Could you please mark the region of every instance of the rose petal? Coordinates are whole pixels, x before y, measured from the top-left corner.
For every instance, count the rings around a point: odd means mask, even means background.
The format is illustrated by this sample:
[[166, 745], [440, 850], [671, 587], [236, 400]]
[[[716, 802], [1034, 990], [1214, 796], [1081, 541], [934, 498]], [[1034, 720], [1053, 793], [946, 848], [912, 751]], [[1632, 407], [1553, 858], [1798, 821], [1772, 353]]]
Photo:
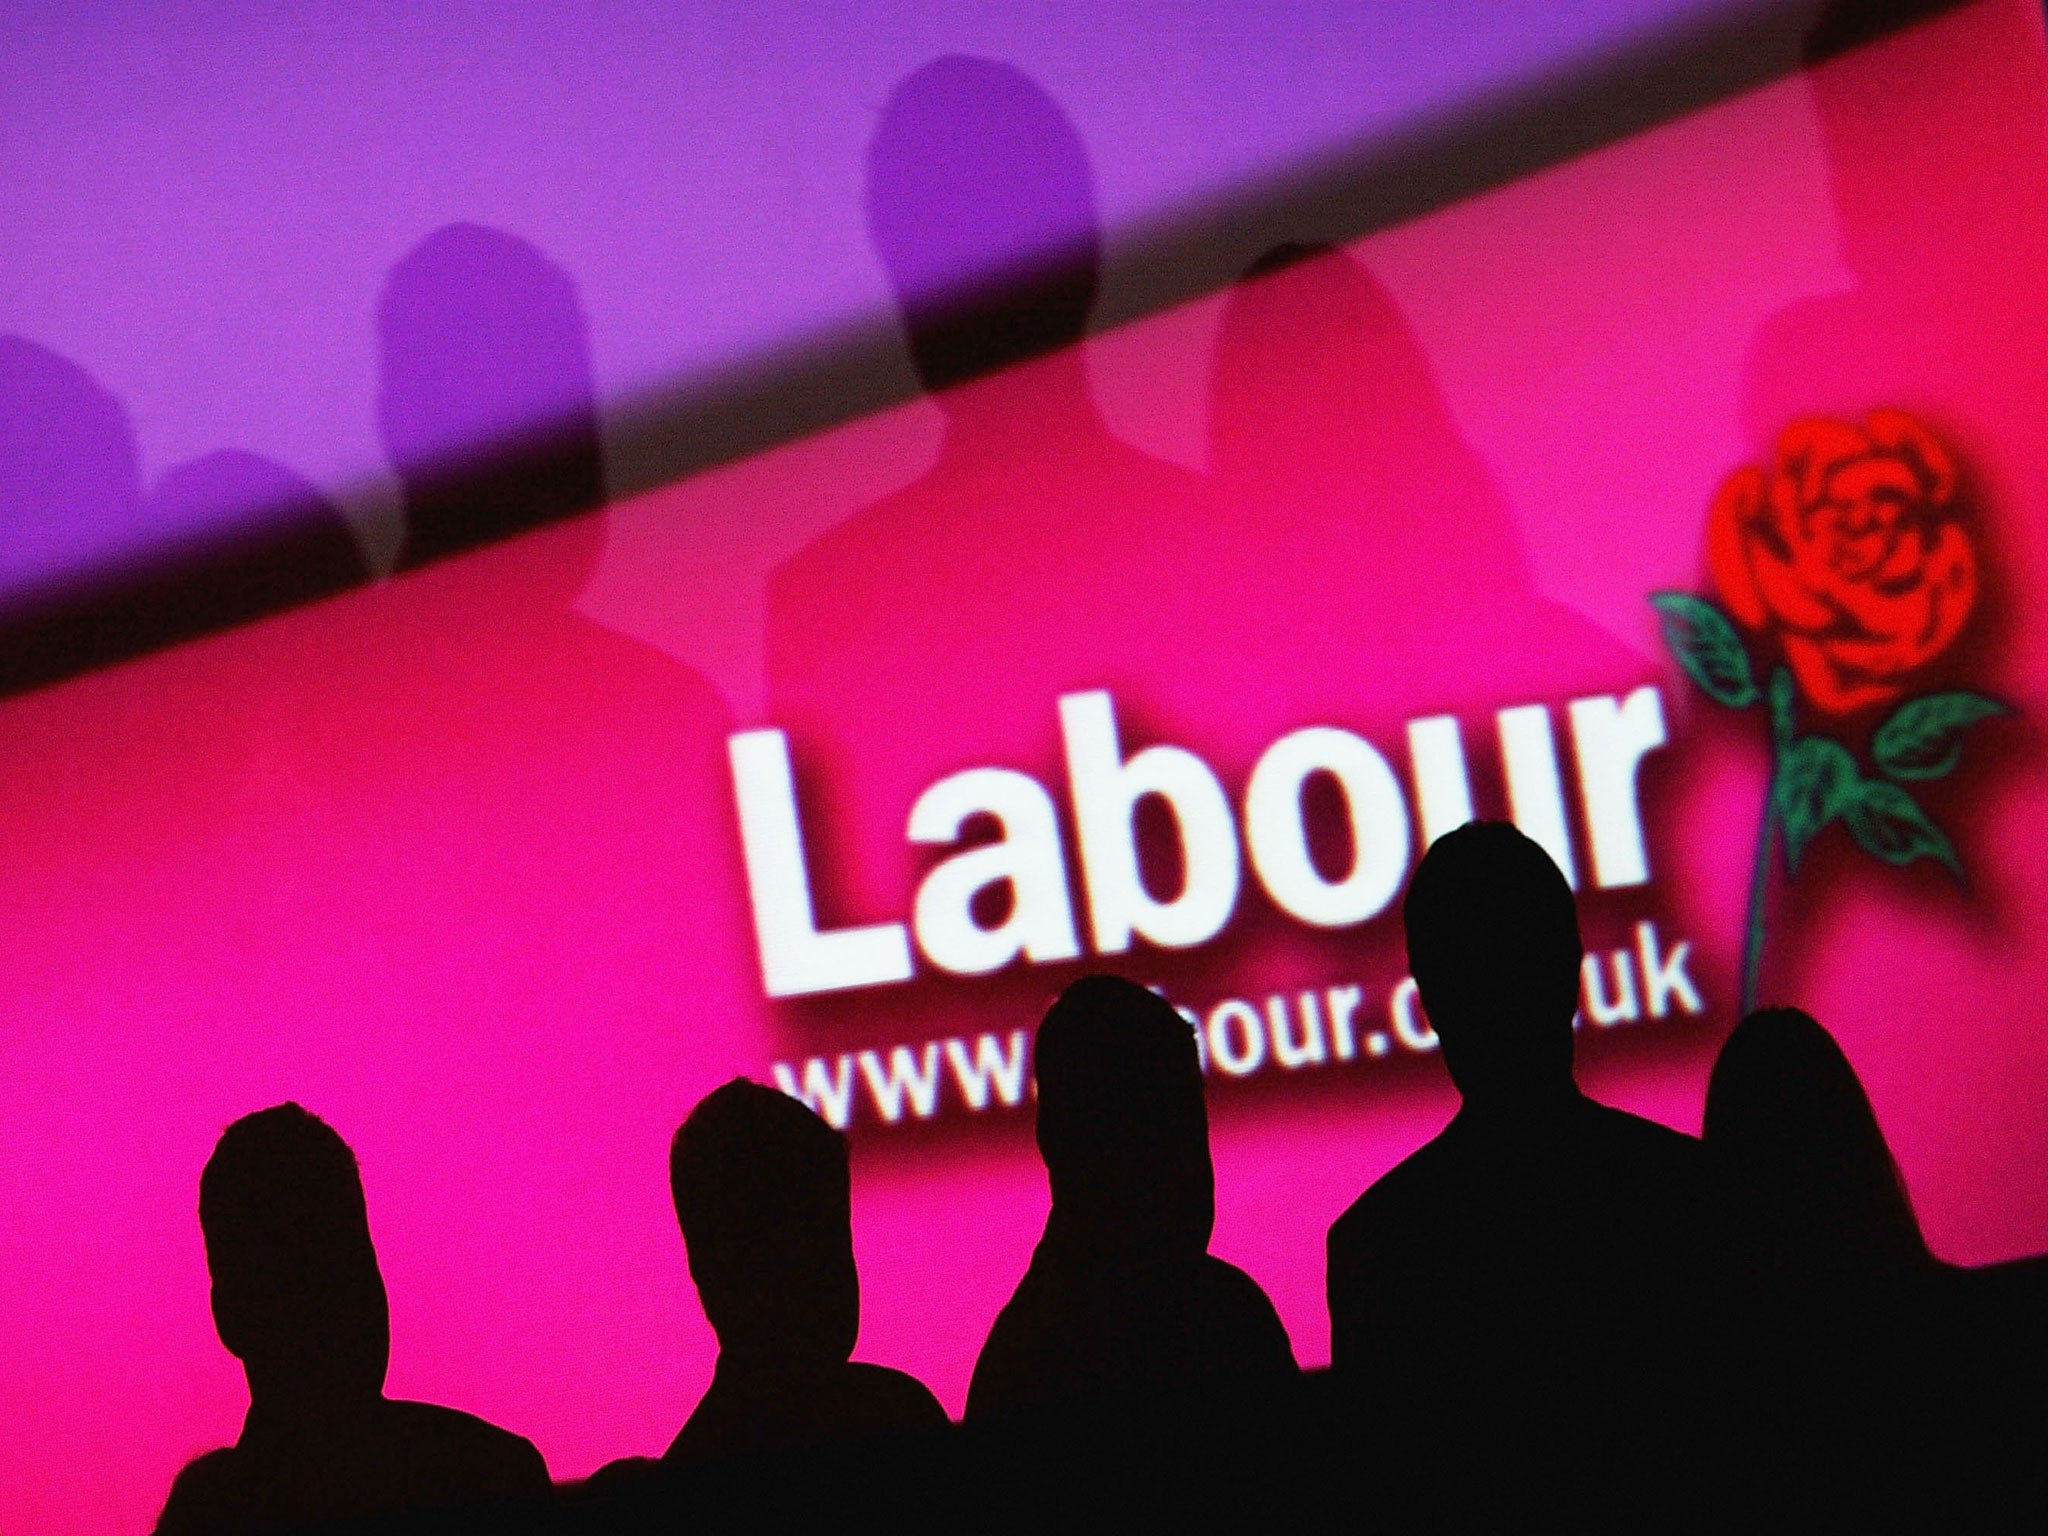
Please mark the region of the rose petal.
[[1838, 715], [1891, 699], [1900, 692], [1898, 687], [1851, 675], [1836, 665], [1821, 642], [1806, 635], [1788, 634], [1784, 637], [1785, 655], [1802, 694], [1817, 710]]
[[[1833, 568], [1840, 509], [1823, 502], [1788, 516], [1780, 511], [1779, 525], [1783, 546], [1783, 558], [1767, 564], [1759, 551], [1754, 559], [1759, 584], [1768, 605], [1784, 623], [1796, 628], [1819, 629], [1833, 622], [1834, 611], [1826, 596], [1840, 581]], [[1774, 503], [1781, 509], [1788, 490], [1783, 477], [1773, 481]]]
[[1912, 467], [1898, 458], [1885, 455], [1868, 455], [1842, 464], [1828, 477], [1827, 490], [1830, 499], [1845, 503], [1872, 501], [1893, 507], [1923, 500], [1922, 482]]
[[1770, 475], [1765, 488], [1765, 516], [1758, 521], [1774, 536], [1776, 552], [1787, 559], [1810, 535], [1804, 509], [1799, 497], [1797, 476], [1781, 466]]
[[1924, 580], [1887, 591], [1867, 581], [1845, 580], [1836, 583], [1828, 594], [1840, 612], [1845, 613], [1864, 634], [1879, 641], [1912, 640], [1926, 630], [1930, 617], [1930, 599]]
[[1764, 490], [1763, 474], [1753, 465], [1740, 467], [1723, 482], [1714, 499], [1707, 524], [1707, 552], [1710, 575], [1729, 611], [1741, 624], [1753, 629], [1762, 628], [1768, 615], [1750, 566], [1747, 548], [1752, 532], [1750, 526], [1760, 514]]
[[1951, 522], [1941, 529], [1935, 548], [1928, 560], [1926, 584], [1932, 607], [1928, 629], [1921, 638], [1921, 661], [1930, 660], [1948, 647], [1966, 622], [1977, 597], [1977, 572], [1973, 547], [1961, 529]]
[[1795, 561], [1785, 561], [1755, 541], [1749, 547], [1751, 567], [1764, 602], [1783, 625], [1796, 630], [1822, 630], [1835, 621], [1835, 610], [1817, 593], [1828, 590], [1825, 562], [1818, 563], [1820, 581], [1808, 580], [1805, 567], [1813, 562], [1810, 543], [1795, 550]]
[[1827, 637], [1826, 645], [1837, 662], [1883, 678], [1910, 671], [1933, 659], [1953, 641], [1973, 607], [1976, 589], [1974, 553], [1960, 531], [1949, 525], [1925, 565], [1921, 577], [1906, 591], [1886, 595], [1867, 588], [1847, 588], [1840, 594], [1845, 608], [1867, 632], [1856, 638]]
[[1878, 410], [1870, 413], [1866, 419], [1869, 436], [1876, 445], [1907, 460], [1916, 472], [1926, 500], [1937, 506], [1945, 504], [1953, 493], [1955, 482], [1954, 462], [1947, 450], [1921, 422], [1904, 412], [1893, 410]]
[[1868, 438], [1855, 427], [1828, 418], [1798, 418], [1781, 431], [1776, 446], [1778, 463], [1796, 479], [1801, 508], [1810, 508], [1823, 498], [1826, 480], [1842, 463], [1868, 453], [1872, 446]]
[[1836, 518], [1827, 546], [1827, 567], [1832, 570], [1839, 585], [1878, 581], [1878, 568], [1892, 551], [1892, 530], [1865, 518], [1848, 518]]
[[1918, 580], [1928, 558], [1930, 537], [1923, 526], [1909, 525], [1898, 530], [1896, 537], [1884, 559], [1871, 574], [1870, 580], [1882, 589], [1897, 589], [1900, 585]]

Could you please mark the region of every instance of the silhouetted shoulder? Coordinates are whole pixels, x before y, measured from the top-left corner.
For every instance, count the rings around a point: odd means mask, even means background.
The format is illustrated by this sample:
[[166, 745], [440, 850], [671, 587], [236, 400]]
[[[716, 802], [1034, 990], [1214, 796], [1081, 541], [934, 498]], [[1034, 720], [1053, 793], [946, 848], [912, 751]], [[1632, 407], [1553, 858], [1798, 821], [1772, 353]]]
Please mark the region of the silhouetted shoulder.
[[1453, 1185], [1453, 1160], [1440, 1137], [1424, 1145], [1369, 1186], [1331, 1226], [1326, 1242], [1326, 1296], [1332, 1330], [1332, 1364], [1342, 1368], [1357, 1348], [1364, 1315], [1381, 1310], [1385, 1300], [1378, 1294], [1392, 1278], [1395, 1259], [1407, 1256], [1407, 1236], [1446, 1208], [1445, 1191]]
[[1694, 1226], [1691, 1236], [1699, 1242], [1718, 1242], [1725, 1234], [1711, 1234], [1700, 1224], [1720, 1220], [1723, 1215], [1711, 1179], [1711, 1166], [1704, 1146], [1698, 1139], [1641, 1117], [1588, 1100], [1584, 1135], [1587, 1143], [1583, 1156], [1603, 1167], [1610, 1177], [1634, 1189], [1649, 1207], [1679, 1226]]
[[640, 1456], [626, 1456], [604, 1464], [579, 1483], [565, 1487], [563, 1497], [572, 1504], [590, 1499], [607, 1499], [630, 1490], [646, 1488], [660, 1481], [664, 1474], [666, 1464], [659, 1458]]
[[1169, 1266], [1125, 1278], [1124, 1287], [1100, 1288], [1065, 1274], [1040, 1256], [998, 1317], [977, 1361], [968, 1396], [967, 1417], [973, 1420], [1033, 1411], [1070, 1399], [1172, 1390], [1199, 1382], [1269, 1380], [1297, 1370], [1289, 1336], [1268, 1296], [1244, 1270], [1206, 1254], [1190, 1266]]
[[943, 1427], [950, 1421], [942, 1406], [923, 1385], [903, 1372], [869, 1364], [840, 1362], [790, 1375], [757, 1379], [735, 1371], [723, 1356], [712, 1384], [665, 1454], [664, 1461], [677, 1464], [749, 1454], [786, 1451], [825, 1443], [883, 1438]]
[[1415, 1151], [1371, 1184], [1333, 1224], [1327, 1237], [1334, 1279], [1337, 1254], [1352, 1255], [1366, 1240], [1376, 1226], [1433, 1210], [1440, 1204], [1443, 1185], [1454, 1176], [1458, 1160], [1442, 1135]]
[[1219, 1356], [1225, 1376], [1259, 1377], [1290, 1373], [1298, 1369], [1290, 1339], [1273, 1303], [1256, 1281], [1238, 1267], [1211, 1255], [1204, 1255], [1201, 1280], [1208, 1294], [1204, 1311], [1215, 1320], [1220, 1342]]
[[385, 1432], [406, 1449], [406, 1455], [423, 1468], [433, 1468], [437, 1502], [455, 1503], [547, 1494], [551, 1484], [545, 1461], [531, 1441], [459, 1410], [418, 1402], [395, 1400], [386, 1404]]
[[204, 1453], [189, 1463], [177, 1474], [155, 1528], [157, 1536], [185, 1536], [244, 1523], [243, 1481], [234, 1447], [225, 1447]]
[[1697, 1169], [1703, 1166], [1704, 1149], [1698, 1139], [1646, 1118], [1586, 1099], [1585, 1107], [1590, 1125], [1597, 1127], [1596, 1133], [1630, 1140], [1645, 1156], [1667, 1158], [1682, 1166]]
[[[1655, 1273], [1661, 1288], [1704, 1281], [1676, 1273], [1713, 1252], [1721, 1212], [1711, 1197], [1705, 1152], [1699, 1141], [1653, 1122], [1582, 1098], [1566, 1113], [1523, 1122], [1488, 1121], [1464, 1111], [1445, 1131], [1376, 1181], [1332, 1226], [1327, 1239], [1327, 1284], [1334, 1364], [1404, 1339], [1419, 1348], [1461, 1308], [1496, 1316], [1487, 1287], [1513, 1284], [1518, 1306], [1563, 1286], [1560, 1296], [1603, 1272], [1614, 1282]], [[1442, 1312], [1436, 1325], [1418, 1320]], [[1475, 1326], [1469, 1310], [1461, 1327]]]
[[851, 1361], [848, 1366], [850, 1394], [864, 1404], [875, 1434], [889, 1434], [943, 1427], [951, 1420], [933, 1393], [923, 1383], [903, 1371], [876, 1365]]
[[977, 1357], [971, 1377], [964, 1418], [971, 1421], [1011, 1414], [1026, 1400], [1032, 1365], [1043, 1362], [1051, 1303], [1050, 1286], [1039, 1265], [1034, 1263], [1000, 1311]]

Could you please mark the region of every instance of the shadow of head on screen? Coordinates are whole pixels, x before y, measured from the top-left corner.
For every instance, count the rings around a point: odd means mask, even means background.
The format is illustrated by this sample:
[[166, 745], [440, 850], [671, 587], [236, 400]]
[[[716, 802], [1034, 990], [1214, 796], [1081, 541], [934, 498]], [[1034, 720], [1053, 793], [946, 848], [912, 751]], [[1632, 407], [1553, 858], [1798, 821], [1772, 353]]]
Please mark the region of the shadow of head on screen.
[[636, 723], [644, 733], [663, 723], [695, 739], [723, 739], [724, 707], [694, 669], [575, 612], [606, 545], [606, 474], [587, 317], [569, 272], [520, 236], [470, 222], [433, 230], [404, 255], [387, 274], [378, 309], [378, 429], [403, 493], [407, 529], [399, 567], [420, 574], [392, 584], [380, 609], [364, 613], [392, 670], [386, 685], [413, 712], [407, 728], [427, 751], [442, 717], [463, 717], [462, 734], [528, 751], [537, 733], [569, 731], [576, 720], [633, 712], [639, 699], [666, 698]]
[[[1268, 250], [1227, 293], [1218, 330], [1209, 425], [1211, 474], [1242, 517], [1261, 525], [1268, 540], [1289, 553], [1290, 579], [1314, 581], [1322, 569], [1353, 585], [1369, 581], [1375, 608], [1428, 614], [1522, 595], [1530, 585], [1518, 530], [1505, 497], [1460, 429], [1421, 339], [1382, 280], [1349, 252], [1292, 242]], [[1427, 519], [1428, 555], [1418, 559], [1417, 530]]]
[[721, 1346], [713, 1383], [672, 1444], [671, 1462], [877, 1436], [945, 1424], [945, 1412], [923, 1386], [902, 1372], [850, 1361], [860, 1325], [860, 1292], [852, 1242], [849, 1162], [844, 1138], [799, 1101], [772, 1089], [738, 1078], [704, 1097], [676, 1133], [671, 1147], [671, 1189], [694, 1283]]
[[337, 505], [295, 470], [253, 453], [229, 448], [186, 461], [165, 472], [152, 487], [146, 512], [154, 534], [189, 552], [184, 561], [207, 576], [203, 587], [195, 581], [185, 589], [195, 627], [232, 615], [254, 617], [352, 587], [369, 579], [370, 570], [361, 545]]
[[[1743, 425], [1753, 442], [1768, 443], [1792, 417], [1821, 413], [1856, 415], [1881, 404], [1919, 410], [1922, 401], [1938, 401], [1957, 424], [1993, 417], [2016, 387], [2037, 392], [2037, 372], [2015, 381], [2011, 353], [2034, 364], [2048, 300], [2048, 149], [2038, 128], [2048, 101], [2048, 81], [2039, 64], [2039, 16], [2023, 6], [1950, 7], [1938, 18], [1924, 19], [1935, 7], [1909, 0], [1829, 0], [1804, 40], [1804, 90], [1825, 159], [1825, 184], [1849, 286], [1795, 300], [1758, 326], [1743, 383]], [[1895, 32], [1888, 30], [1917, 13], [1923, 24]]]
[[377, 415], [380, 434], [403, 487], [408, 530], [400, 564], [414, 567], [513, 532], [595, 509], [605, 501], [604, 477], [587, 322], [570, 276], [526, 241], [503, 230], [457, 222], [428, 235], [391, 269], [377, 311], [380, 375]]
[[1200, 1067], [1192, 1027], [1157, 995], [1121, 978], [1093, 975], [1068, 986], [1047, 1014], [1033, 1046], [1038, 1095], [1037, 1139], [1052, 1189], [1052, 1211], [1029, 1269], [998, 1319], [976, 1365], [968, 1403], [969, 1417], [999, 1417], [1046, 1410], [1064, 1401], [1178, 1396], [1184, 1404], [1222, 1385], [1283, 1381], [1294, 1371], [1291, 1346], [1269, 1299], [1247, 1275], [1206, 1252], [1215, 1219], [1215, 1188]]
[[135, 527], [141, 519], [142, 493], [139, 445], [123, 404], [77, 363], [23, 336], [0, 336], [0, 572], [10, 593], [51, 572], [92, 560], [108, 531]]
[[1202, 649], [1184, 621], [1190, 545], [1207, 522], [1200, 478], [1134, 449], [1112, 433], [1093, 399], [1082, 343], [1096, 291], [1100, 251], [1092, 172], [1079, 134], [1047, 92], [1009, 63], [951, 55], [922, 66], [894, 87], [868, 152], [867, 211], [871, 235], [895, 291], [914, 367], [946, 425], [937, 457], [919, 477], [825, 532], [778, 567], [769, 582], [767, 640], [770, 715], [794, 730], [860, 746], [861, 768], [890, 795], [926, 775], [935, 743], [950, 753], [1003, 751], [996, 739], [1050, 709], [1063, 679], [1098, 671], [1101, 654], [1115, 654], [1127, 675], [1165, 678], [1189, 670]]
[[224, 1346], [243, 1363], [250, 1391], [250, 1409], [237, 1445], [202, 1456], [179, 1474], [159, 1522], [159, 1532], [245, 1530], [545, 1493], [547, 1470], [530, 1443], [463, 1413], [382, 1396], [391, 1345], [388, 1300], [370, 1234], [361, 1179], [353, 1152], [326, 1123], [292, 1102], [242, 1117], [225, 1131], [201, 1177], [200, 1208], [217, 1330]]
[[1065, 115], [1037, 84], [1012, 66], [993, 60], [949, 55], [918, 69], [893, 90], [869, 150], [867, 196], [868, 225], [903, 312], [913, 360], [925, 389], [934, 392], [1081, 340], [1096, 298], [1100, 252], [1092, 173], [1081, 139]]
[[360, 584], [370, 573], [361, 548], [338, 507], [296, 473], [254, 453], [225, 449], [176, 466], [145, 491], [137, 439], [123, 404], [78, 364], [23, 337], [0, 337], [0, 589], [0, 687], [22, 686], [207, 632]]
[[[1215, 354], [1209, 429], [1212, 480], [1244, 547], [1259, 557], [1240, 561], [1248, 608], [1285, 614], [1298, 635], [1298, 668], [1334, 667], [1349, 704], [1406, 706], [1426, 697], [1439, 707], [1468, 698], [1488, 704], [1570, 688], [1611, 687], [1642, 675], [1642, 662], [1596, 625], [1543, 596], [1515, 510], [1453, 412], [1430, 351], [1386, 283], [1351, 251], [1294, 242], [1271, 249], [1230, 289], [1223, 306]], [[1362, 647], [1380, 653], [1383, 665], [1361, 666]]]

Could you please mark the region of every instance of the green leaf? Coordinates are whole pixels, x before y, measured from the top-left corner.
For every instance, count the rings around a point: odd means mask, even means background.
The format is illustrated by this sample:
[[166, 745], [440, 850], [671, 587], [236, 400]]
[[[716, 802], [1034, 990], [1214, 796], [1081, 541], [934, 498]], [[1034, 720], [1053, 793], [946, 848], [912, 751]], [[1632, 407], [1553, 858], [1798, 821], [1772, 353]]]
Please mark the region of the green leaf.
[[1855, 840], [1867, 851], [1890, 864], [1904, 866], [1923, 856], [1937, 858], [1961, 881], [1963, 877], [1957, 852], [1947, 835], [1933, 823], [1907, 792], [1892, 782], [1862, 778], [1844, 804], [1841, 814]]
[[1943, 777], [1958, 765], [1966, 729], [1984, 719], [2012, 712], [2009, 707], [1982, 694], [1966, 691], [1951, 691], [1926, 695], [1907, 701], [1880, 726], [1872, 737], [1872, 754], [1881, 770], [1901, 780], [1923, 780]]
[[1648, 599], [1661, 615], [1664, 638], [1674, 658], [1701, 689], [1717, 702], [1732, 708], [1748, 707], [1759, 697], [1748, 655], [1732, 622], [1715, 604], [1690, 594], [1660, 591]]
[[1786, 841], [1788, 870], [1796, 875], [1803, 849], [1826, 825], [1843, 814], [1848, 802], [1856, 796], [1862, 779], [1851, 753], [1838, 742], [1827, 736], [1806, 736], [1779, 754], [1773, 800]]

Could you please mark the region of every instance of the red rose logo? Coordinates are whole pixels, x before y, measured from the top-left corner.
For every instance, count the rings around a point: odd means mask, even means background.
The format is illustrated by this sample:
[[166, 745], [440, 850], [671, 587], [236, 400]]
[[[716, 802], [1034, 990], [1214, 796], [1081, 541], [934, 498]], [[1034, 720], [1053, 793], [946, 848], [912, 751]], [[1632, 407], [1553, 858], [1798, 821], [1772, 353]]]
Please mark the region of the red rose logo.
[[[1962, 879], [1960, 853], [1913, 793], [1917, 785], [1946, 777], [1961, 762], [1965, 737], [1978, 723], [2013, 712], [1996, 698], [1967, 688], [1949, 688], [1900, 699], [1908, 676], [1952, 644], [1978, 596], [1976, 555], [1953, 507], [1957, 479], [1951, 455], [1919, 421], [1897, 410], [1877, 410], [1860, 427], [1818, 417], [1795, 421], [1780, 433], [1770, 471], [1747, 465], [1721, 484], [1708, 518], [1708, 564], [1723, 604], [1682, 590], [1651, 593], [1671, 656], [1707, 698], [1730, 710], [1762, 709], [1768, 723], [1770, 761], [1744, 928], [1741, 1010], [1746, 1014], [1758, 999], [1772, 852], [1782, 836], [1787, 876], [1796, 876], [1805, 851], [1826, 829], [1839, 823], [1862, 850], [1895, 867], [1931, 858]], [[1899, 700], [1868, 733], [1865, 764], [1838, 725], [1801, 731], [1799, 697], [1831, 717]], [[1776, 636], [1784, 660], [1752, 657], [1744, 629]]]
[[1841, 714], [1899, 697], [1906, 675], [1938, 655], [1954, 640], [1974, 605], [1978, 586], [1974, 550], [1955, 516], [1953, 459], [1925, 426], [1904, 412], [1872, 411], [1861, 428], [1818, 417], [1792, 422], [1779, 436], [1770, 473], [1747, 465], [1723, 483], [1710, 514], [1707, 545], [1711, 574], [1731, 615], [1750, 630], [1774, 629], [1804, 698], [1826, 713]]

